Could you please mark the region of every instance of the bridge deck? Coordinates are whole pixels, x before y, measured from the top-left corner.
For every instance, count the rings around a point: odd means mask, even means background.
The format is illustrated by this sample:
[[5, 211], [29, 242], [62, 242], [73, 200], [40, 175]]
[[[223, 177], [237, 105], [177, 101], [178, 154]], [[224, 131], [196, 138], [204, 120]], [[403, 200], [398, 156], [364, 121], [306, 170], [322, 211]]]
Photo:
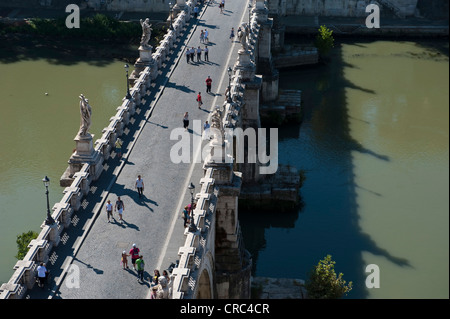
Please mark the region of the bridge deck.
[[[54, 281], [48, 289], [32, 288], [27, 296], [32, 299], [45, 298], [63, 298], [67, 299], [84, 298], [146, 298], [150, 291], [148, 280], [154, 269], [164, 270], [178, 258], [178, 248], [184, 244], [184, 229], [181, 214], [182, 207], [191, 201], [187, 186], [192, 181], [198, 191], [198, 183], [203, 173], [201, 164], [174, 164], [170, 158], [170, 148], [177, 142], [169, 140], [172, 129], [182, 127], [183, 112], [188, 111], [190, 116], [190, 133], [192, 138], [192, 121], [197, 118], [204, 123], [215, 105], [222, 105], [228, 80], [226, 69], [235, 63], [240, 45], [237, 41], [231, 43], [229, 36], [232, 26], [236, 30], [242, 21], [247, 21], [247, 2], [237, 1], [226, 1], [225, 13], [221, 14], [217, 2], [205, 7], [197, 21], [192, 19], [178, 46], [168, 58], [167, 65], [157, 79], [146, 101], [125, 131], [123, 150], [127, 153], [121, 161], [113, 157], [104, 162], [104, 171], [98, 181], [94, 182], [82, 208], [74, 214], [72, 224], [62, 235], [62, 240], [51, 256], [48, 265]], [[123, 250], [129, 251], [134, 242], [139, 247], [146, 263], [145, 282], [141, 284], [137, 282], [136, 272], [131, 268], [123, 271], [120, 259]], [[184, 54], [185, 45], [198, 47], [200, 31], [206, 28], [209, 32], [209, 62], [187, 64]], [[119, 195], [125, 203], [124, 224], [118, 223], [118, 214], [113, 214], [116, 220], [108, 224], [104, 205], [108, 199], [114, 204]], [[70, 264], [79, 268], [80, 288], [72, 288], [71, 275], [64, 275]], [[143, 177], [145, 185], [144, 197], [140, 199], [134, 187], [136, 178], [139, 174]], [[209, 74], [213, 80], [212, 94], [206, 94], [205, 79]], [[202, 93], [204, 104], [202, 110], [198, 109], [195, 99], [198, 92]]]

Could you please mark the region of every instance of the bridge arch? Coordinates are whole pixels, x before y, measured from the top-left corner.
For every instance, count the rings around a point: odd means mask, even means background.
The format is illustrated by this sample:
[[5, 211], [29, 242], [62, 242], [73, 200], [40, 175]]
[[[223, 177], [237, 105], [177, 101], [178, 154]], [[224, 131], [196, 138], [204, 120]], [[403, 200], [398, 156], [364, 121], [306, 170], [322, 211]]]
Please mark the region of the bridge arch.
[[205, 257], [205, 261], [203, 267], [200, 271], [201, 271], [199, 277], [196, 292], [195, 299], [214, 299], [213, 281], [214, 275], [212, 265], [213, 260], [210, 250]]

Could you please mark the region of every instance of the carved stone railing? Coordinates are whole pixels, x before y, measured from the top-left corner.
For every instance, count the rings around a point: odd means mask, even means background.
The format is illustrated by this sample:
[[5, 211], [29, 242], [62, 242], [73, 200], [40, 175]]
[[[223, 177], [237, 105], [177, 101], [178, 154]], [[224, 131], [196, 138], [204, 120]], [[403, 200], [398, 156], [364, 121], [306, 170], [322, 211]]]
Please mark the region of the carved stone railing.
[[[37, 266], [42, 262], [46, 263], [49, 259], [52, 249], [59, 245], [61, 232], [70, 226], [72, 214], [80, 209], [83, 198], [89, 193], [91, 182], [99, 177], [92, 173], [96, 172], [90, 163], [86, 163], [74, 174], [72, 184], [64, 189], [62, 199], [53, 206], [52, 218], [56, 221], [54, 225], [46, 225], [44, 221], [41, 227], [41, 231], [36, 239], [31, 241], [28, 246], [29, 250], [25, 257], [16, 263], [13, 274], [7, 283], [2, 284], [0, 288], [0, 299], [23, 299], [28, 289], [32, 289], [36, 281]], [[145, 67], [130, 89], [131, 99], [124, 98], [121, 105], [117, 109], [116, 113], [110, 120], [110, 124], [102, 130], [102, 136], [96, 140], [94, 150], [99, 153], [102, 159], [100, 165], [110, 157], [116, 141], [123, 133], [124, 127], [128, 125], [131, 117], [135, 114], [136, 108], [142, 105], [141, 100], [150, 88], [152, 80], [158, 75], [159, 64], [154, 64], [150, 67]], [[190, 7], [197, 4], [197, 0], [186, 1], [186, 10], [180, 12], [173, 23], [175, 30], [169, 30], [153, 54], [153, 58], [163, 61], [180, 35], [182, 29], [190, 19]], [[208, 224], [208, 220], [198, 212], [195, 218], [200, 224]]]

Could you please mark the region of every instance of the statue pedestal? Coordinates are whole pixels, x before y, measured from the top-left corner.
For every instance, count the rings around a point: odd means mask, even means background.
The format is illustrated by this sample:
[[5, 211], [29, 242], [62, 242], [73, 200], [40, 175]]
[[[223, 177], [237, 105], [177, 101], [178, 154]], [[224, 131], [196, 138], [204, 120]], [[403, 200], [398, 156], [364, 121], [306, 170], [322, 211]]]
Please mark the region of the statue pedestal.
[[238, 60], [235, 65], [235, 69], [239, 69], [243, 72], [242, 77], [243, 75], [243, 80], [248, 81], [253, 79], [255, 73], [256, 67], [255, 63], [251, 60], [250, 55], [250, 51], [242, 49], [241, 48], [238, 52]]
[[237, 66], [247, 66], [251, 65], [250, 52], [249, 50], [240, 49], [238, 52], [238, 59]]
[[72, 155], [68, 161], [69, 165], [60, 180], [60, 185], [64, 187], [70, 186], [70, 185], [74, 179], [73, 177], [75, 173], [79, 172], [84, 164], [88, 163], [91, 166], [89, 172], [93, 180], [97, 180], [101, 173], [103, 168], [102, 163], [102, 157], [99, 152], [94, 149], [93, 144], [93, 137], [95, 136], [88, 133], [82, 136], [78, 134], [74, 139], [76, 143], [76, 147], [75, 151]]
[[134, 69], [129, 78], [130, 84], [132, 86], [134, 85], [134, 81], [138, 79], [140, 75], [140, 74], [146, 67], [150, 67], [153, 63], [154, 60], [152, 56], [152, 51], [153, 47], [151, 46], [142, 46], [142, 45], [138, 48], [139, 52], [139, 57], [137, 60], [134, 65]]

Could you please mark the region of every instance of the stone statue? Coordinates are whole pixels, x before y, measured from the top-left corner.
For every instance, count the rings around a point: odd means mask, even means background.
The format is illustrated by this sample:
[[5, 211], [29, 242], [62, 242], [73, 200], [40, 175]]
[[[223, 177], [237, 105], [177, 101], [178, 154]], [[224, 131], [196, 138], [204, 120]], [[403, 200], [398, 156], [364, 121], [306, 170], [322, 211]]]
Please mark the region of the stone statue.
[[150, 41], [152, 28], [151, 29], [152, 24], [149, 23], [149, 18], [146, 18], [144, 22], [141, 18], [140, 21], [140, 23], [142, 27], [142, 35], [140, 45], [144, 47], [148, 47], [149, 46], [148, 42]]
[[79, 95], [80, 101], [80, 113], [81, 117], [79, 134], [80, 136], [84, 136], [88, 135], [88, 131], [91, 125], [91, 121], [92, 109], [90, 105], [89, 104], [89, 100], [85, 98], [83, 94]]
[[238, 37], [241, 44], [243, 50], [248, 50], [248, 43], [249, 29], [247, 25], [246, 24], [242, 24], [242, 28], [239, 28], [238, 33]]

